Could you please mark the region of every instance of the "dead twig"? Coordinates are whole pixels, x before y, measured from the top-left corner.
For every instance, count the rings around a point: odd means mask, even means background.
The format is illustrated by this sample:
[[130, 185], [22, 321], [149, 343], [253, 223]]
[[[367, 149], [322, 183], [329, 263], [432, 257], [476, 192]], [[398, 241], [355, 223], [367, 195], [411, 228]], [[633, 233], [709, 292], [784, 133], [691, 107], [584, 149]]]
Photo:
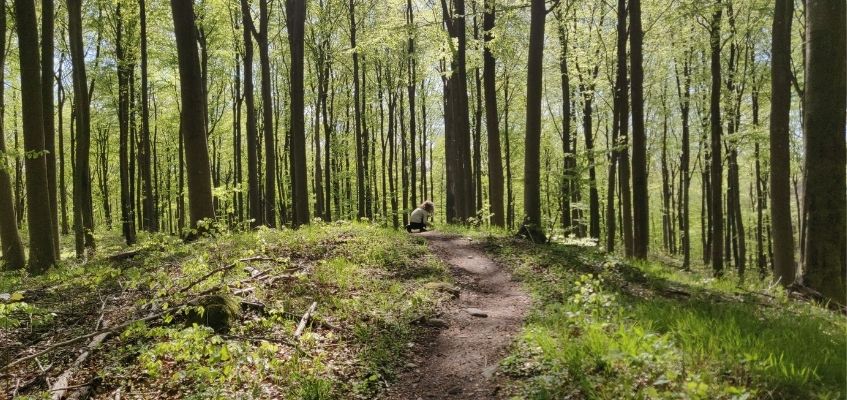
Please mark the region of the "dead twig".
[[297, 338], [302, 335], [303, 331], [307, 324], [309, 319], [314, 312], [318, 303], [313, 301], [308, 310], [304, 314], [301, 319], [294, 334], [294, 337]]

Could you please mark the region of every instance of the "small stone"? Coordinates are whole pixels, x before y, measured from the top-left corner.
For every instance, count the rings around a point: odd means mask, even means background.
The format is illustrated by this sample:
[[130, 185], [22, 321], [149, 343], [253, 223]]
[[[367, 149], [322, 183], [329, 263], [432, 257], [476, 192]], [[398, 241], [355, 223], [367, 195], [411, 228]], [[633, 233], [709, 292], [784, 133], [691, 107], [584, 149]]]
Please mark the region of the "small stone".
[[412, 362], [407, 362], [406, 364], [405, 362], [405, 367], [410, 368], [414, 368], [418, 365]]
[[488, 317], [488, 314], [479, 309], [475, 308], [466, 308], [465, 311], [467, 312], [472, 316], [477, 317], [484, 318]]

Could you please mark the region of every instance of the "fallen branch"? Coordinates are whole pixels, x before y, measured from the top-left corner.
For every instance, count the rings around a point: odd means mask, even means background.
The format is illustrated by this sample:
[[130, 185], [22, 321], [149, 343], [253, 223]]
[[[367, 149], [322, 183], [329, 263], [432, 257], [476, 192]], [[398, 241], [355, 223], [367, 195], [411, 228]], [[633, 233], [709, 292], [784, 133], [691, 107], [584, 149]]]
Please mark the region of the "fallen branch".
[[304, 314], [301, 319], [294, 334], [294, 337], [297, 338], [302, 335], [303, 331], [307, 325], [308, 321], [312, 314], [315, 310], [318, 302], [312, 302], [308, 310]]
[[128, 321], [112, 328], [103, 329], [99, 330], [54, 344], [42, 350], [27, 356], [18, 359], [0, 368], [0, 371], [8, 369], [18, 364], [41, 356], [62, 347], [77, 343], [104, 333], [111, 333], [125, 328], [137, 322], [146, 322], [160, 317], [170, 310], [164, 311], [149, 315], [143, 318]]
[[67, 390], [89, 385], [91, 383], [86, 383], [85, 385], [69, 386], [69, 383], [78, 367], [87, 360], [92, 353], [112, 332], [104, 332], [98, 335], [97, 335], [89, 342], [85, 351], [79, 355], [76, 359], [53, 383], [49, 391], [53, 392], [51, 396], [53, 400], [62, 400], [67, 394]]
[[209, 272], [180, 290], [178, 293], [184, 293], [188, 291], [195, 286], [203, 282], [212, 276], [220, 272], [224, 272], [233, 268], [239, 264], [244, 262], [257, 261], [274, 261], [276, 260], [265, 256], [253, 256], [255, 257], [242, 258], [233, 263], [217, 268]]

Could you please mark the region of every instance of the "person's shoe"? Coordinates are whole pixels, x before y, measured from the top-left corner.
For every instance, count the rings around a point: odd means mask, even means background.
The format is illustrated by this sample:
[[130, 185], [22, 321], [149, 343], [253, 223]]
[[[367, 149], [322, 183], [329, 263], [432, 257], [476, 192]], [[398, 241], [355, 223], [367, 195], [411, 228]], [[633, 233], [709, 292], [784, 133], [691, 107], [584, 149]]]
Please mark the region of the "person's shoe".
[[423, 228], [422, 227], [419, 231], [420, 233], [427, 232], [427, 229]]

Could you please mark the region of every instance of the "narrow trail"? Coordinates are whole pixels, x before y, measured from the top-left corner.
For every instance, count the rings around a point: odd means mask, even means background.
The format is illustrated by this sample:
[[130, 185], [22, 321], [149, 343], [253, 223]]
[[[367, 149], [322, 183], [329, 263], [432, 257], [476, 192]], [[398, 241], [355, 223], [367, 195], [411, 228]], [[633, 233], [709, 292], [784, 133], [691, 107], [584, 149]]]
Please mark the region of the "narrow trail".
[[427, 239], [433, 251], [449, 265], [459, 291], [458, 297], [446, 304], [440, 319], [432, 322], [444, 327], [418, 346], [414, 359], [382, 397], [387, 400], [415, 399], [497, 399], [505, 397], [495, 375], [499, 362], [507, 353], [508, 347], [520, 329], [530, 304], [530, 298], [512, 278], [510, 274], [489, 258], [475, 243], [464, 237], [433, 232], [420, 234]]

